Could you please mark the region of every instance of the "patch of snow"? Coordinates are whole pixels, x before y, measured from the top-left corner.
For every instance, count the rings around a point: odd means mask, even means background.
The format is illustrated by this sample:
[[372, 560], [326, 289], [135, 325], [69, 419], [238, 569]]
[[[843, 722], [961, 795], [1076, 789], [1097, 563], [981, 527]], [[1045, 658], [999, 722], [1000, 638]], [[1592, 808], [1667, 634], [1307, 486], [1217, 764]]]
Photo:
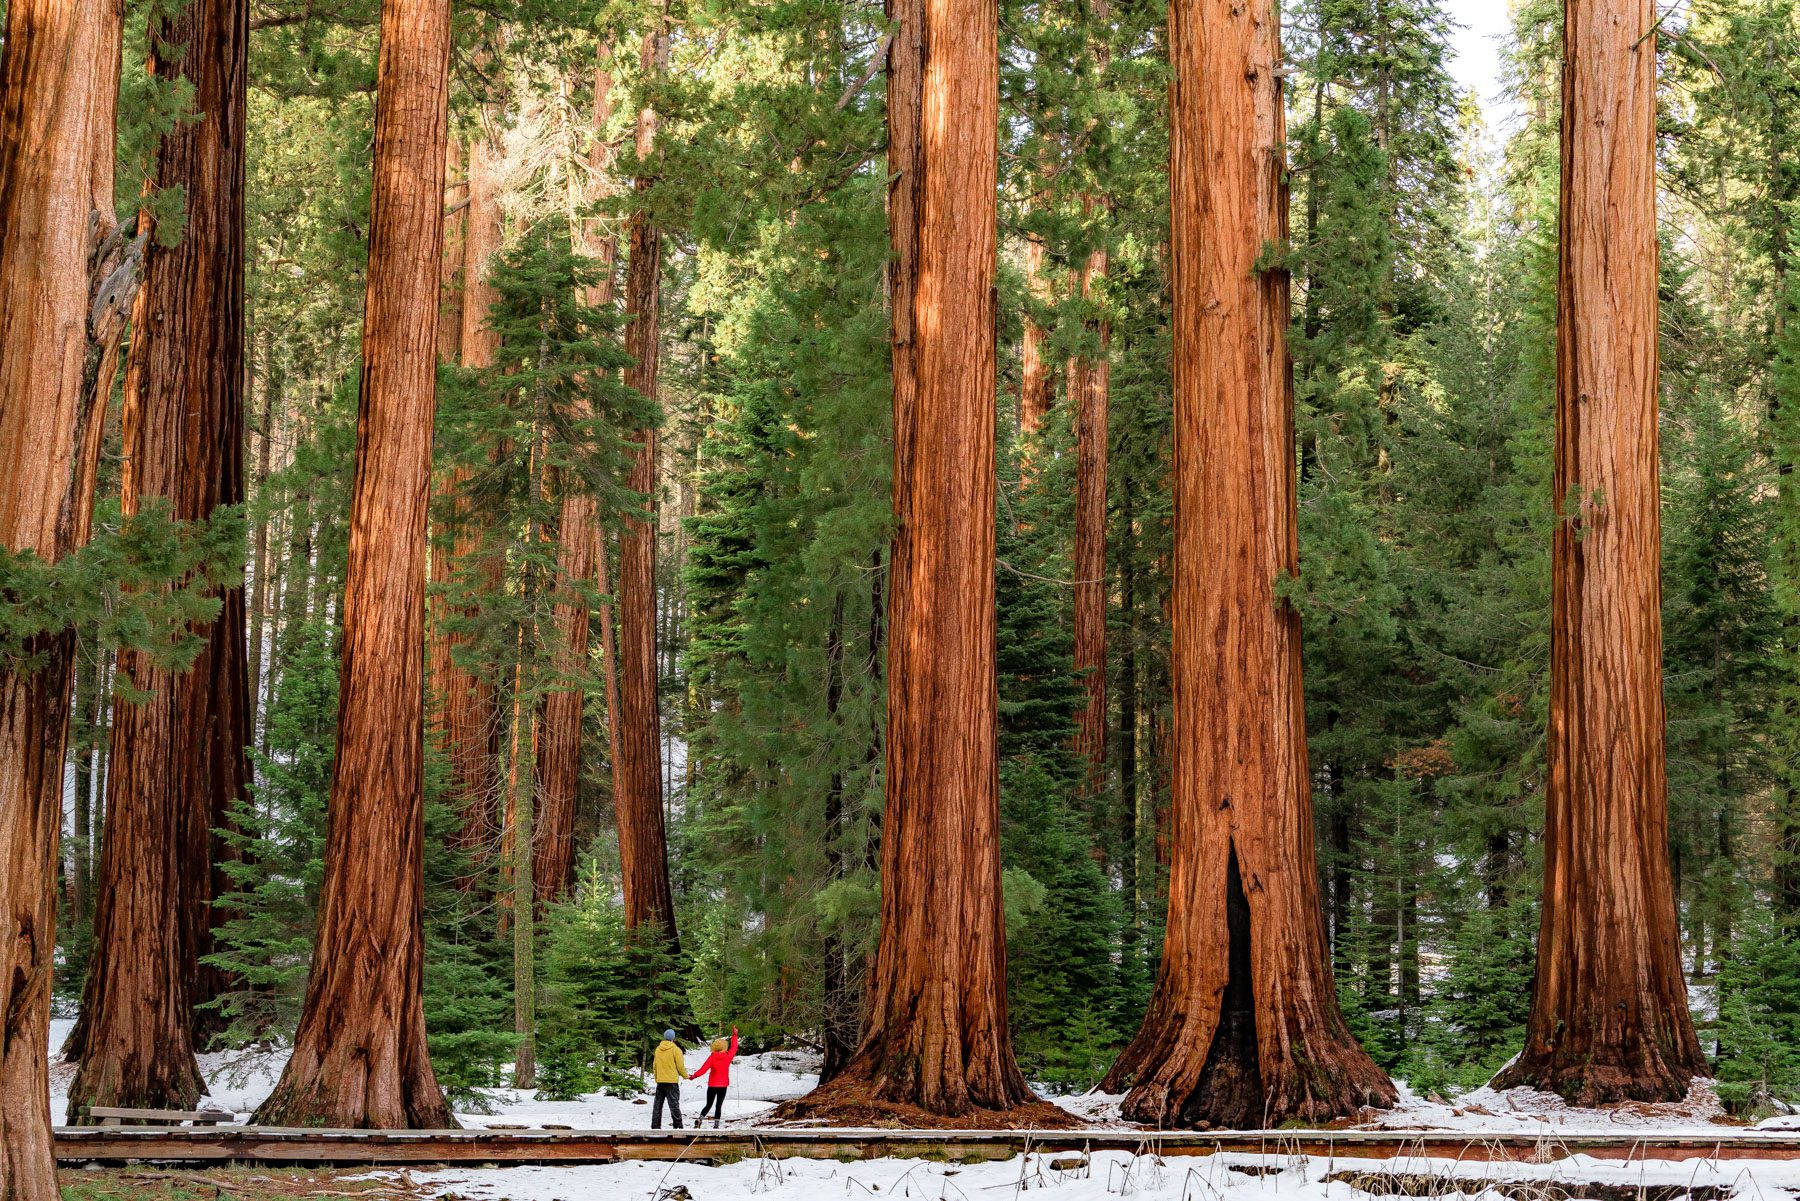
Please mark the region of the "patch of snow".
[[[515, 1125], [559, 1125], [580, 1129], [641, 1128], [650, 1126], [649, 1100], [654, 1090], [646, 1075], [643, 1093], [623, 1098], [602, 1093], [590, 1094], [573, 1101], [539, 1101], [534, 1090], [481, 1089], [487, 1112], [457, 1114], [460, 1124], [469, 1128]], [[725, 1104], [724, 1124], [745, 1124], [782, 1101], [810, 1092], [817, 1080], [817, 1057], [791, 1051], [739, 1056], [732, 1066], [730, 1087]], [[275, 1088], [291, 1051], [285, 1047], [206, 1052], [197, 1057], [207, 1089], [199, 1107], [225, 1109], [245, 1120]], [[52, 1122], [61, 1126], [66, 1120], [68, 1093], [76, 1067], [56, 1057], [74, 1022], [69, 1019], [53, 1019], [50, 1025], [50, 1099]], [[704, 1105], [705, 1079], [682, 1082], [683, 1119], [690, 1123]], [[703, 1045], [686, 1053], [687, 1069], [694, 1072], [704, 1061], [709, 1049]]]
[[1401, 1097], [1395, 1108], [1379, 1113], [1363, 1125], [1367, 1128], [1507, 1132], [1551, 1129], [1564, 1132], [1615, 1131], [1620, 1129], [1684, 1131], [1730, 1124], [1710, 1079], [1694, 1080], [1687, 1097], [1678, 1102], [1658, 1103], [1627, 1102], [1594, 1108], [1571, 1107], [1560, 1096], [1524, 1087], [1500, 1090], [1485, 1085], [1449, 1100], [1420, 1097], [1402, 1081], [1396, 1081]]
[[573, 1201], [596, 1198], [638, 1201], [688, 1197], [696, 1201], [811, 1201], [827, 1198], [907, 1198], [916, 1201], [974, 1201], [982, 1197], [1059, 1201], [1109, 1201], [1113, 1198], [1172, 1201], [1363, 1201], [1372, 1195], [1332, 1176], [1347, 1172], [1402, 1174], [1431, 1181], [1430, 1196], [1503, 1201], [1491, 1182], [1525, 1182], [1543, 1186], [1546, 1198], [1584, 1183], [1629, 1187], [1719, 1188], [1743, 1201], [1764, 1201], [1772, 1194], [1800, 1189], [1800, 1163], [1756, 1160], [1612, 1161], [1577, 1155], [1542, 1164], [1472, 1163], [1414, 1157], [1379, 1160], [1243, 1154], [1162, 1157], [1109, 1150], [1088, 1156], [1034, 1153], [994, 1163], [954, 1164], [913, 1158], [849, 1162], [809, 1159], [748, 1159], [731, 1164], [628, 1162], [605, 1165], [412, 1171], [409, 1178], [435, 1195], [477, 1201]]
[[[478, 1128], [510, 1125], [560, 1125], [578, 1129], [625, 1129], [649, 1127], [653, 1087], [646, 1078], [644, 1091], [628, 1098], [593, 1093], [572, 1101], [538, 1100], [535, 1092], [509, 1089], [483, 1090], [492, 1112], [457, 1116], [465, 1127]], [[816, 1062], [789, 1052], [775, 1052], [740, 1056], [731, 1066], [731, 1081], [725, 1104], [724, 1125], [743, 1125], [783, 1101], [811, 1092], [817, 1080]], [[682, 1110], [684, 1119], [690, 1126], [705, 1102], [705, 1080], [682, 1082]], [[693, 1072], [704, 1062], [708, 1049], [704, 1046], [686, 1053], [687, 1071]]]

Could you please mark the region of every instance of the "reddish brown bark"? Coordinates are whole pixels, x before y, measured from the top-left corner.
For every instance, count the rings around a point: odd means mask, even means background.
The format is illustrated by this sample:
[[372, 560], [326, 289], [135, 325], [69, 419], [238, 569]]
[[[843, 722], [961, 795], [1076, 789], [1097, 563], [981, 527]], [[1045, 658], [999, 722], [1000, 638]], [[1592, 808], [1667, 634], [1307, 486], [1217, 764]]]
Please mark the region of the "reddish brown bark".
[[[1021, 348], [1021, 385], [1018, 418], [1021, 435], [1030, 438], [1039, 433], [1054, 404], [1055, 383], [1046, 352], [1047, 333], [1028, 311], [1024, 318]], [[1025, 280], [1030, 299], [1039, 303], [1048, 303], [1050, 296], [1049, 282], [1044, 271], [1046, 248], [1042, 238], [1027, 235], [1025, 246]]]
[[[572, 885], [574, 870], [576, 801], [580, 776], [584, 690], [577, 682], [586, 672], [590, 617], [588, 606], [568, 592], [555, 603], [552, 620], [557, 672], [571, 684], [548, 693], [544, 700], [537, 763], [539, 790], [533, 874], [538, 904], [561, 899]], [[561, 503], [558, 526], [558, 574], [567, 590], [594, 580], [596, 572], [597, 527], [594, 497], [576, 481], [572, 481]], [[612, 157], [604, 136], [611, 111], [611, 86], [607, 50], [603, 46], [593, 80], [592, 139], [589, 152], [591, 203], [603, 197]], [[580, 233], [582, 251], [603, 268], [598, 284], [588, 290], [584, 303], [597, 309], [609, 309], [613, 302], [613, 267], [617, 244], [597, 218], [584, 221]]]
[[[447, 630], [442, 621], [434, 633], [430, 654], [442, 742], [449, 764], [449, 796], [459, 816], [450, 845], [476, 865], [491, 852], [498, 834], [497, 808], [502, 786], [500, 766], [501, 722], [494, 684], [456, 661], [469, 639]], [[483, 131], [468, 144], [467, 203], [458, 215], [463, 254], [459, 288], [454, 292], [459, 320], [456, 342], [463, 368], [476, 369], [492, 366], [498, 341], [487, 320], [496, 295], [491, 279], [491, 262], [500, 247], [502, 232], [496, 167], [499, 151]], [[480, 515], [470, 508], [466, 494], [476, 472], [471, 466], [458, 465], [443, 482], [452, 512], [449, 546], [440, 545], [432, 579], [448, 588], [459, 574], [475, 570], [492, 586], [498, 588], [497, 567], [478, 563], [486, 549]], [[441, 601], [444, 622], [469, 615], [455, 606]], [[472, 888], [481, 877], [473, 870], [461, 882]]]
[[1580, 1104], [1679, 1098], [1706, 1067], [1688, 1010], [1668, 849], [1662, 670], [1657, 402], [1658, 256], [1655, 198], [1655, 13], [1650, 0], [1567, 0], [1565, 6], [1555, 460], [1551, 680], [1544, 882], [1533, 1005], [1524, 1052], [1496, 1083], [1534, 1085]]
[[337, 749], [328, 812], [325, 866], [310, 979], [291, 1058], [256, 1120], [269, 1124], [420, 1128], [454, 1125], [428, 1057], [422, 1002], [423, 685], [421, 663], [427, 510], [430, 485], [450, 39], [449, 0], [384, 0], [381, 13], [363, 360], [346, 575]]
[[[54, 563], [76, 547], [89, 522], [92, 500], [91, 437], [100, 425], [83, 407], [91, 303], [90, 258], [114, 228], [111, 188], [120, 45], [120, 5], [92, 0], [10, 0], [0, 55], [0, 230], [0, 383], [0, 459], [9, 469], [0, 493], [0, 546]], [[58, 1192], [50, 1138], [47, 1035], [54, 954], [55, 887], [74, 637], [67, 630], [38, 640], [40, 663], [29, 673], [0, 666], [0, 1200], [56, 1201]]]
[[[218, 1030], [217, 1015], [195, 1010], [223, 990], [221, 974], [200, 959], [211, 951], [215, 893], [230, 885], [214, 878], [214, 830], [228, 826], [248, 783], [249, 706], [244, 596], [239, 586], [225, 591], [217, 619], [193, 631], [206, 645], [188, 671], [172, 672], [141, 652], [121, 651], [118, 670], [142, 700], [119, 697], [114, 709], [92, 959], [78, 1024], [68, 1047], [80, 1060], [69, 1094], [68, 1121], [79, 1121], [87, 1105], [191, 1108], [203, 1089], [194, 1055], [196, 1030]], [[200, 119], [169, 130], [159, 145], [154, 184], [185, 196], [183, 235], [174, 248], [151, 243], [133, 317], [123, 413], [122, 507], [135, 514], [147, 499], [162, 498], [179, 521], [209, 520], [216, 508], [243, 501], [243, 206], [247, 9], [242, 0], [198, 0], [159, 24], [149, 67], [158, 77], [188, 81]]]
[[[445, 593], [453, 585], [456, 561], [454, 550], [458, 523], [452, 519], [445, 528], [445, 508], [453, 509], [465, 476], [451, 471], [434, 481], [441, 491], [428, 550], [427, 650], [428, 716], [430, 736], [454, 771], [457, 765], [456, 744], [449, 735], [453, 692], [460, 696], [469, 685], [452, 658], [456, 640], [449, 627], [455, 611]], [[436, 351], [441, 364], [460, 364], [462, 324], [465, 310], [463, 287], [468, 198], [468, 185], [460, 138], [446, 137], [444, 246], [440, 255], [439, 313]], [[479, 826], [467, 822], [471, 806], [459, 805], [464, 819], [456, 828], [450, 842], [464, 854], [475, 856], [480, 846]], [[472, 870], [457, 878], [459, 888], [473, 889], [480, 875]]]
[[465, 309], [462, 285], [467, 223], [468, 186], [460, 139], [447, 138], [445, 203], [446, 211], [443, 252], [440, 257], [440, 311], [437, 350], [442, 363], [459, 363], [461, 353], [461, 328]]
[[616, 799], [616, 765], [620, 758], [619, 737], [619, 695], [617, 679], [617, 653], [613, 616], [616, 602], [612, 599], [606, 530], [600, 526], [596, 530], [594, 553], [595, 585], [601, 599], [596, 616], [600, 646], [603, 697], [608, 743], [608, 765], [615, 768], [614, 794]]
[[1320, 1121], [1395, 1101], [1395, 1088], [1350, 1036], [1337, 1006], [1318, 890], [1304, 721], [1299, 614], [1277, 595], [1278, 580], [1298, 569], [1292, 381], [1286, 346], [1288, 283], [1284, 270], [1257, 265], [1265, 247], [1284, 243], [1286, 219], [1279, 41], [1274, 5], [1233, 0], [1175, 0], [1170, 10], [1172, 271], [1175, 434], [1175, 545], [1172, 598], [1173, 780], [1167, 933], [1157, 981], [1142, 1027], [1110, 1073], [1106, 1088], [1127, 1093], [1123, 1113], [1158, 1126], [1270, 1127], [1292, 1119]]
[[[1085, 703], [1077, 714], [1075, 749], [1086, 765], [1086, 789], [1093, 796], [1105, 787], [1107, 722], [1106, 595], [1107, 470], [1110, 385], [1110, 322], [1097, 316], [1088, 322], [1099, 351], [1093, 358], [1078, 357], [1069, 364], [1069, 389], [1076, 435], [1076, 496], [1073, 556], [1074, 600], [1074, 666], [1081, 675]], [[1101, 287], [1109, 267], [1109, 253], [1103, 245], [1089, 253], [1081, 271], [1080, 289], [1084, 304], [1098, 305], [1097, 287]], [[1086, 205], [1091, 212], [1100, 207], [1090, 199]]]
[[[644, 496], [650, 520], [627, 516], [619, 530], [618, 629], [619, 634], [618, 697], [614, 770], [614, 797], [627, 927], [661, 927], [675, 940], [675, 921], [664, 828], [656, 656], [657, 430], [648, 428], [638, 431], [628, 487]], [[635, 362], [625, 373], [625, 383], [655, 403], [659, 360], [660, 234], [641, 202], [631, 214], [625, 300], [628, 317], [624, 346]], [[638, 112], [635, 135], [638, 160], [647, 165], [653, 153], [658, 121], [655, 109], [645, 104]], [[646, 76], [661, 71], [666, 63], [667, 33], [659, 30], [644, 36], [639, 57]], [[634, 182], [640, 197], [653, 185], [653, 179], [641, 174]]]
[[870, 974], [868, 1015], [861, 1044], [842, 1072], [799, 1104], [823, 1115], [887, 1104], [949, 1117], [1010, 1109], [1035, 1100], [1014, 1060], [1007, 1020], [998, 833], [997, 687], [995, 657], [995, 380], [994, 309], [998, 15], [992, 0], [892, 0], [888, 17], [896, 22], [889, 67], [889, 198], [894, 396], [894, 537], [890, 584], [886, 796], [882, 843], [880, 935]]

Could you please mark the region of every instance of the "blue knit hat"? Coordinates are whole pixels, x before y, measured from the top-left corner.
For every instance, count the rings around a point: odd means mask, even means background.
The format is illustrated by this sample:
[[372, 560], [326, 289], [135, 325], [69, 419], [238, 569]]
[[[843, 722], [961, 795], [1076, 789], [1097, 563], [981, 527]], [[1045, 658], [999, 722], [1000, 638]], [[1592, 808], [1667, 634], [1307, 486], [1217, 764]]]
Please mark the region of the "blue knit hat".
[[676, 1031], [671, 1028], [664, 1031], [664, 1039], [671, 1042], [675, 1040], [676, 1036]]

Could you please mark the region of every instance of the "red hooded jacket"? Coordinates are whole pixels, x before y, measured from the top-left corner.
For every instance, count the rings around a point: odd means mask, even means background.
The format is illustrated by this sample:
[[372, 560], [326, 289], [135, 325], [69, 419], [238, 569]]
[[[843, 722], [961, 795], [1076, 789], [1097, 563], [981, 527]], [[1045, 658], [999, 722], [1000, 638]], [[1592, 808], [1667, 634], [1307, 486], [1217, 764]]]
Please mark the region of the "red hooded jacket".
[[700, 1068], [690, 1075], [689, 1079], [697, 1079], [703, 1074], [710, 1072], [708, 1083], [710, 1087], [728, 1087], [730, 1065], [738, 1050], [738, 1035], [735, 1029], [731, 1033], [728, 1049], [711, 1052]]

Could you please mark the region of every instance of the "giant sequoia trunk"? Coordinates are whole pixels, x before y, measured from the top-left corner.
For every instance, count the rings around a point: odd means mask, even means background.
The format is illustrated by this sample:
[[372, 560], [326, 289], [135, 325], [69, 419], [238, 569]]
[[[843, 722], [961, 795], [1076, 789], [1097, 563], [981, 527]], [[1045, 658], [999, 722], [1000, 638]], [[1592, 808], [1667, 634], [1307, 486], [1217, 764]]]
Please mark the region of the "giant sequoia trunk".
[[798, 1110], [855, 1117], [859, 1108], [899, 1105], [949, 1117], [1010, 1109], [1034, 1100], [1013, 1056], [1007, 1020], [998, 830], [995, 536], [994, 280], [996, 199], [997, 17], [993, 0], [893, 0], [888, 13], [896, 22], [889, 68], [889, 225], [893, 245], [894, 535], [890, 578], [886, 798], [882, 842], [880, 935], [871, 970], [867, 1019], [861, 1044], [841, 1073], [798, 1104]]
[[[673, 947], [676, 936], [663, 816], [656, 650], [657, 431], [648, 428], [638, 431], [628, 486], [644, 496], [650, 519], [626, 518], [619, 532], [618, 627], [618, 709], [615, 734], [614, 793], [627, 927], [661, 929]], [[657, 395], [661, 254], [660, 233], [640, 203], [630, 219], [625, 303], [628, 315], [624, 346], [635, 362], [625, 373], [625, 383], [653, 402]], [[636, 127], [636, 152], [640, 162], [647, 162], [653, 151], [658, 119], [654, 108], [640, 107]], [[644, 35], [640, 60], [646, 76], [661, 71], [667, 54], [667, 34], [660, 31]], [[634, 183], [641, 195], [654, 182], [641, 175]]]
[[449, 0], [384, 0], [381, 13], [363, 360], [345, 590], [338, 730], [314, 957], [292, 1057], [256, 1120], [267, 1124], [416, 1128], [454, 1125], [428, 1058], [422, 1001], [423, 718], [421, 657], [426, 531], [434, 405], [450, 37]]
[[1142, 1026], [1111, 1072], [1105, 1088], [1127, 1092], [1123, 1113], [1156, 1126], [1268, 1127], [1293, 1119], [1317, 1122], [1395, 1101], [1395, 1089], [1351, 1037], [1338, 1010], [1318, 891], [1304, 721], [1299, 614], [1277, 595], [1278, 581], [1298, 569], [1292, 383], [1286, 344], [1288, 285], [1284, 271], [1258, 263], [1265, 249], [1286, 239], [1286, 207], [1278, 27], [1272, 0], [1175, 0], [1169, 13], [1175, 444], [1175, 532], [1172, 601], [1173, 768], [1167, 929], [1158, 978]]
[[[86, 1105], [190, 1108], [203, 1089], [194, 1055], [194, 1028], [218, 1029], [216, 1016], [195, 1008], [219, 993], [219, 972], [201, 961], [212, 947], [214, 830], [227, 826], [247, 784], [249, 709], [243, 589], [229, 589], [217, 619], [193, 633], [206, 643], [187, 671], [170, 671], [139, 652], [121, 651], [118, 668], [138, 698], [120, 697], [115, 706], [92, 958], [72, 1048], [80, 1063], [69, 1093], [68, 1121], [79, 1122]], [[242, 503], [243, 307], [243, 206], [247, 9], [243, 0], [198, 0], [158, 24], [150, 69], [161, 78], [188, 80], [200, 119], [171, 129], [158, 148], [155, 183], [186, 198], [182, 238], [173, 248], [152, 243], [133, 317], [123, 416], [122, 508], [135, 514], [146, 499], [163, 498], [177, 520], [207, 520], [219, 506]]]
[[[0, 57], [0, 231], [0, 428], [0, 458], [8, 472], [0, 487], [0, 545], [54, 564], [77, 546], [88, 524], [92, 501], [92, 444], [101, 424], [82, 409], [91, 305], [90, 258], [113, 230], [112, 168], [120, 54], [120, 5], [99, 0], [9, 0]], [[0, 1200], [55, 1201], [58, 1191], [50, 1137], [47, 1036], [55, 941], [55, 881], [74, 640], [72, 629], [38, 639], [34, 671], [0, 664]]]
[[1655, 13], [1651, 0], [1566, 0], [1565, 9], [1554, 502], [1552, 649], [1544, 881], [1533, 1004], [1524, 1051], [1496, 1083], [1534, 1085], [1578, 1103], [1679, 1098], [1706, 1067], [1688, 1011], [1668, 850], [1662, 673], [1657, 401], [1658, 257], [1655, 199]]
[[[533, 875], [538, 903], [560, 900], [572, 884], [574, 868], [576, 803], [580, 777], [584, 689], [577, 683], [550, 692], [544, 699], [538, 755], [539, 795]], [[595, 579], [599, 547], [595, 500], [580, 480], [569, 478], [558, 519], [558, 574], [566, 591], [554, 606], [552, 624], [558, 674], [573, 682], [586, 672], [590, 619], [588, 606], [569, 591]], [[611, 83], [605, 47], [593, 78], [593, 111], [589, 163], [593, 202], [603, 197], [612, 157], [605, 135], [611, 111]], [[582, 251], [603, 268], [598, 282], [586, 292], [585, 303], [598, 310], [610, 309], [613, 303], [613, 271], [616, 243], [596, 217], [582, 223]]]

